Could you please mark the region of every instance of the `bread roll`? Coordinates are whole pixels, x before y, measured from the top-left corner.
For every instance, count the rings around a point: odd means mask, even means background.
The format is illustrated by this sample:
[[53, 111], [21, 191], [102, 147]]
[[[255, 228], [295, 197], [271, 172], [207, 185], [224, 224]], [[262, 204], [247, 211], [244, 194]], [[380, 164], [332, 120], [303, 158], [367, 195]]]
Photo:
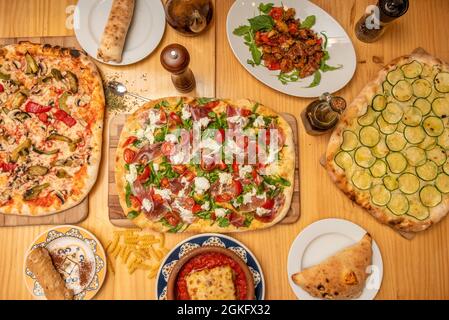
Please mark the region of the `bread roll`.
[[97, 57], [105, 62], [113, 61], [118, 63], [122, 61], [122, 55], [129, 27], [131, 23], [134, 11], [135, 4], [135, 0], [114, 0], [112, 6], [108, 21], [105, 28], [97, 55]]

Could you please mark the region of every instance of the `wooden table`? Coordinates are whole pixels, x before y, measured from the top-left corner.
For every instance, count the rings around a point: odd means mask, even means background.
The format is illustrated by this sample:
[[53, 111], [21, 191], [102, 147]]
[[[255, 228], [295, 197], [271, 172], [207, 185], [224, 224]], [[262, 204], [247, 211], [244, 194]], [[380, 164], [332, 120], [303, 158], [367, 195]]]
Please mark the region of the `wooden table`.
[[[263, 231], [234, 235], [254, 252], [260, 261], [265, 274], [267, 299], [295, 299], [288, 283], [286, 268], [288, 251], [293, 240], [302, 229], [313, 222], [323, 218], [336, 217], [350, 220], [360, 225], [370, 232], [379, 245], [384, 259], [384, 278], [378, 299], [449, 299], [449, 222], [447, 218], [430, 230], [419, 235], [412, 241], [406, 240], [389, 228], [378, 223], [349, 200], [333, 185], [319, 163], [319, 159], [326, 149], [328, 137], [308, 137], [300, 123], [300, 142], [302, 217], [295, 225], [279, 226]], [[367, 45], [356, 40], [353, 30], [355, 22], [373, 0], [316, 0], [315, 2], [337, 19], [348, 32], [355, 44], [358, 58], [357, 71], [353, 79], [340, 94], [350, 101], [370, 79], [375, 76], [381, 65], [420, 46], [444, 60], [449, 61], [449, 42], [442, 38], [440, 30], [446, 30], [449, 17], [449, 0], [427, 0], [413, 1], [409, 11], [378, 43]], [[225, 31], [226, 16], [233, 0], [217, 0], [215, 23], [206, 35], [193, 39], [181, 37], [168, 27], [163, 43], [180, 42], [195, 52], [195, 57], [202, 57], [193, 61], [192, 68], [199, 80], [197, 95], [237, 98], [246, 97], [254, 99], [278, 111], [289, 112], [299, 117], [300, 113], [310, 100], [290, 97], [272, 90], [259, 82], [246, 72], [233, 55], [228, 44]], [[65, 28], [67, 6], [76, 2], [72, 0], [0, 0], [0, 37], [49, 36], [73, 35], [72, 31]], [[0, 299], [28, 299], [32, 296], [27, 292], [23, 279], [23, 261], [25, 250], [36, 236], [48, 227], [0, 228]], [[154, 282], [147, 279], [143, 272], [129, 276], [123, 268], [118, 268], [115, 275], [109, 274], [102, 289], [98, 295], [97, 299], [154, 299]], [[107, 166], [103, 163], [97, 183], [91, 194], [89, 218], [80, 225], [95, 233], [104, 245], [110, 238], [114, 229], [107, 219]], [[151, 74], [150, 81], [143, 83], [137, 82], [133, 88], [152, 97], [177, 94], [169, 83], [169, 77], [158, 63], [160, 49], [143, 62], [126, 70], [138, 76], [142, 71]], [[186, 235], [167, 235], [167, 245], [171, 248]]]

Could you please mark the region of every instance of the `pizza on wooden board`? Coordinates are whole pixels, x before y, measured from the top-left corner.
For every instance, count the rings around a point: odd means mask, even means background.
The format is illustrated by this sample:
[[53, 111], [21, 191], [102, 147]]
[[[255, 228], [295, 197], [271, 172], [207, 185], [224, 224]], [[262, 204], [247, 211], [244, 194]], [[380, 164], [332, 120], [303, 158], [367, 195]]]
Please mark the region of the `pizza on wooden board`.
[[56, 213], [70, 208], [81, 202], [86, 196], [96, 180], [101, 154], [103, 120], [105, 103], [101, 78], [97, 68], [85, 54], [77, 50], [25, 42], [0, 47], [0, 213], [9, 214], [41, 216]]
[[449, 210], [449, 77], [449, 66], [438, 59], [419, 49], [410, 55], [398, 58], [381, 70], [377, 78], [367, 85], [345, 112], [338, 126], [331, 137], [326, 156], [326, 166], [331, 177], [340, 189], [355, 202], [370, 212], [375, 218], [402, 233], [414, 233], [425, 230], [442, 219]]
[[[159, 100], [145, 105], [128, 118], [121, 134], [116, 155], [115, 173], [120, 203], [127, 217], [140, 227], [165, 232], [235, 232], [259, 229], [271, 226], [282, 220], [289, 210], [293, 191], [295, 158], [292, 131], [287, 122], [271, 109], [249, 100], [217, 100], [173, 97]], [[250, 150], [267, 151], [264, 157], [251, 158]], [[192, 141], [196, 139], [195, 128], [200, 129], [198, 145]], [[253, 144], [259, 137], [263, 138], [261, 143]], [[195, 158], [194, 150], [199, 151], [199, 158]]]

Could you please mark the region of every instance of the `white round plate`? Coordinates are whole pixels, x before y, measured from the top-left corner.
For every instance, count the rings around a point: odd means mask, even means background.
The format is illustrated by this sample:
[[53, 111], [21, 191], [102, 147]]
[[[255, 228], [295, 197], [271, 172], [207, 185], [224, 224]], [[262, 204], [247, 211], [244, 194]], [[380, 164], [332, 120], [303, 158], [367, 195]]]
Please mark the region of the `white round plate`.
[[[230, 45], [235, 55], [239, 61], [246, 69], [250, 73], [257, 79], [273, 89], [289, 95], [300, 97], [317, 97], [326, 92], [333, 93], [344, 87], [353, 77], [356, 67], [356, 55], [355, 50], [350, 38], [345, 31], [333, 17], [316, 5], [306, 0], [236, 0], [229, 12], [227, 18], [227, 34]], [[316, 24], [312, 29], [318, 33], [324, 32], [328, 37], [328, 50], [331, 58], [326, 62], [332, 66], [342, 65], [342, 69], [323, 73], [320, 85], [313, 88], [306, 88], [313, 80], [313, 76], [304, 79], [294, 83], [282, 84], [278, 79], [279, 71], [271, 71], [263, 66], [259, 66], [253, 67], [247, 63], [247, 59], [251, 59], [251, 54], [242, 37], [234, 35], [233, 32], [236, 28], [242, 25], [248, 25], [247, 19], [251, 18], [259, 14], [258, 7], [260, 3], [275, 3], [275, 6], [281, 6], [281, 3], [287, 7], [296, 9], [296, 17], [304, 20], [307, 16], [316, 15]]]
[[[127, 65], [135, 63], [142, 60], [154, 51], [159, 44], [163, 36], [165, 29], [165, 13], [164, 8], [160, 0], [138, 0], [135, 7], [133, 19], [128, 32], [123, 53], [123, 59], [121, 63], [109, 62], [105, 64], [111, 65]], [[97, 59], [97, 52], [100, 45], [102, 35], [107, 22], [112, 5], [113, 0], [79, 0], [74, 15], [74, 28], [77, 39], [83, 49], [92, 57], [100, 62], [106, 63], [101, 60]]]
[[209, 233], [206, 233], [193, 236], [184, 240], [174, 247], [166, 256], [159, 269], [156, 281], [156, 297], [160, 300], [165, 300], [167, 292], [167, 282], [172, 271], [179, 259], [192, 250], [199, 247], [210, 246], [226, 248], [237, 254], [248, 266], [254, 278], [255, 294], [256, 300], [263, 300], [265, 296], [265, 284], [262, 269], [257, 259], [251, 251], [243, 244], [237, 240], [226, 235]]
[[[358, 242], [366, 233], [364, 229], [350, 221], [338, 219], [325, 219], [316, 222], [308, 226], [297, 236], [292, 245], [288, 257], [288, 265], [287, 265], [289, 281], [291, 287], [298, 299], [305, 300], [320, 300], [311, 296], [292, 281], [292, 275], [304, 269], [317, 264], [341, 250]], [[361, 296], [356, 300], [373, 300], [379, 291], [382, 282], [383, 274], [383, 263], [381, 253], [377, 244], [373, 239], [372, 244], [373, 254], [372, 258], [371, 275], [367, 278], [365, 288]]]

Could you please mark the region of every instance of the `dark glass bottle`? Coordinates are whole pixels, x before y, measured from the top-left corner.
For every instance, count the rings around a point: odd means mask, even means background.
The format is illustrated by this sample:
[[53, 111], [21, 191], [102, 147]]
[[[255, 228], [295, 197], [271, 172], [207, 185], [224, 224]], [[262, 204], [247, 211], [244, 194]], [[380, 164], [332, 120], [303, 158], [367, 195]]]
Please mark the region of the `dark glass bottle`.
[[340, 119], [340, 116], [346, 108], [346, 101], [342, 97], [332, 96], [326, 92], [319, 99], [314, 101], [302, 112], [301, 117], [305, 128], [308, 134], [315, 136], [325, 134], [334, 128]]
[[205, 31], [212, 21], [213, 15], [213, 5], [211, 0], [168, 0], [165, 5], [165, 10], [167, 21], [171, 27], [184, 35], [191, 36], [195, 36]]
[[371, 43], [376, 41], [384, 34], [391, 22], [404, 15], [408, 11], [409, 5], [409, 0], [379, 0], [376, 6], [378, 9], [371, 13], [365, 13], [356, 24], [355, 31], [356, 35], [359, 40], [367, 43]]

